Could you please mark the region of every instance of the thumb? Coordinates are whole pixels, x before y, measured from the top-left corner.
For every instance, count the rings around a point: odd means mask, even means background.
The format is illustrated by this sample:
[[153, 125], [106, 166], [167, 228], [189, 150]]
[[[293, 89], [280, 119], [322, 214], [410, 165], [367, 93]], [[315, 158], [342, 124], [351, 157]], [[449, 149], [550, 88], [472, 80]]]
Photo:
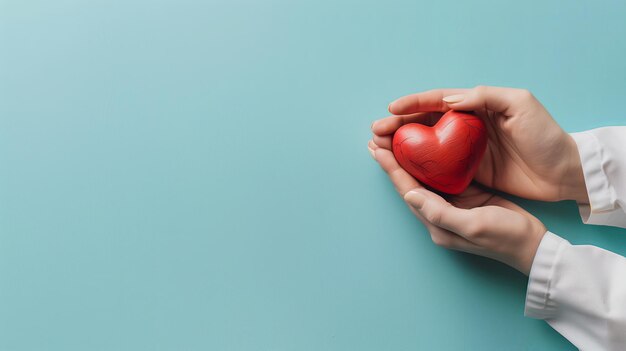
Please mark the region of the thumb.
[[439, 196], [425, 189], [417, 189], [405, 193], [404, 200], [432, 225], [445, 229], [465, 237], [473, 235], [476, 228], [476, 224], [480, 222], [480, 218], [477, 218], [472, 210], [458, 208], [450, 204]]
[[489, 110], [507, 115], [512, 115], [517, 107], [524, 104], [528, 98], [532, 98], [532, 94], [526, 90], [502, 87], [478, 86], [468, 91], [466, 94], [459, 94], [446, 96], [442, 99], [452, 110], [473, 111], [482, 109]]

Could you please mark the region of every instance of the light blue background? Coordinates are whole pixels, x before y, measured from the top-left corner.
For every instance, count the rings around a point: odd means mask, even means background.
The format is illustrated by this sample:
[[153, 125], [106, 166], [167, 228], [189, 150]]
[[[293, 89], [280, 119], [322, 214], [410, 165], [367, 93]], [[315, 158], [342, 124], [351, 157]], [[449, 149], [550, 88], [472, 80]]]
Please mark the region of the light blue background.
[[[386, 105], [398, 96], [435, 87], [467, 87], [483, 84], [530, 88], [568, 132], [626, 122], [623, 104], [626, 94], [626, 3], [619, 1], [207, 1], [0, 1], [0, 350], [573, 350], [572, 346], [543, 322], [522, 317], [527, 278], [501, 264], [435, 247], [366, 150], [371, 120], [386, 116]], [[553, 231], [576, 243], [592, 243], [626, 255], [626, 236], [623, 230], [581, 225], [574, 203], [544, 204], [522, 202]]]

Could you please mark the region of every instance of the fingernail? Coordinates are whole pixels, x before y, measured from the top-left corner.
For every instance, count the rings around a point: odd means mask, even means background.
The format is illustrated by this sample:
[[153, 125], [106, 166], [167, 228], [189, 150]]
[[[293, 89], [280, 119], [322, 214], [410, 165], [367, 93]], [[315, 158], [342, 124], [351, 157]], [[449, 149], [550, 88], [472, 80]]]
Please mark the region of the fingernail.
[[458, 95], [451, 95], [443, 98], [442, 100], [447, 103], [458, 103], [464, 100], [465, 96], [466, 95], [460, 94], [456, 94]]
[[375, 151], [373, 149], [368, 146], [368, 149], [373, 159], [376, 160]]
[[425, 196], [422, 194], [414, 190], [411, 190], [405, 194], [404, 199], [412, 206], [419, 209], [422, 207], [425, 200]]
[[388, 111], [391, 112], [391, 104], [393, 103], [389, 103], [388, 106]]
[[376, 121], [372, 122], [370, 129], [371, 128], [372, 131], [374, 127], [374, 126], [376, 123]]

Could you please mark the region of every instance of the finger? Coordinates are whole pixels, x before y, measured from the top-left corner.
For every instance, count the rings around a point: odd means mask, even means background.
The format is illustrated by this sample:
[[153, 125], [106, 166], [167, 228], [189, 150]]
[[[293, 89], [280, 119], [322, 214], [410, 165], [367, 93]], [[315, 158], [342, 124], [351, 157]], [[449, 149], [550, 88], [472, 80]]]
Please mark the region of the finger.
[[420, 184], [398, 164], [392, 152], [382, 148], [377, 148], [375, 151], [375, 158], [383, 169], [389, 176], [396, 189], [401, 196], [403, 196], [409, 191], [416, 188], [423, 188]]
[[448, 107], [455, 110], [468, 111], [473, 111], [483, 109], [501, 113], [506, 115], [510, 113], [512, 109], [521, 104], [521, 102], [525, 103], [527, 98], [532, 98], [532, 95], [526, 90], [500, 87], [482, 86], [478, 86], [464, 93], [443, 96], [443, 100]]
[[481, 254], [484, 250], [479, 246], [473, 243], [467, 239], [448, 230], [434, 225], [426, 220], [419, 211], [410, 205], [409, 206], [410, 210], [422, 223], [428, 231], [432, 240], [437, 245], [449, 249], [475, 254]]
[[376, 146], [389, 150], [392, 150], [392, 136], [382, 136], [374, 135], [373, 137], [373, 141]]
[[392, 134], [399, 128], [404, 125], [410, 123], [419, 123], [431, 126], [435, 124], [441, 117], [442, 113], [438, 112], [424, 112], [405, 115], [397, 115], [391, 116], [375, 121], [372, 125], [372, 132], [377, 135], [382, 136]]
[[372, 140], [369, 140], [368, 143], [368, 150], [372, 157], [372, 158], [376, 159], [375, 154], [375, 149], [379, 146], [376, 146]]
[[372, 140], [369, 140], [368, 143], [368, 148], [372, 149], [372, 151], [374, 151], [378, 148], [380, 147]]
[[468, 236], [474, 236], [481, 219], [477, 216], [475, 211], [465, 209], [461, 209], [453, 206], [439, 196], [425, 189], [419, 189], [416, 191], [410, 191], [405, 194], [404, 198], [406, 202], [414, 208], [427, 220], [434, 225], [446, 229], [462, 236], [467, 239]]
[[[474, 244], [465, 238], [449, 231], [432, 223], [422, 214], [420, 210], [413, 206], [409, 206], [411, 210], [416, 216], [425, 226], [429, 232], [434, 243], [445, 248], [472, 253], [479, 253], [480, 247]], [[423, 188], [413, 177], [400, 167], [392, 153], [388, 150], [377, 147], [375, 149], [376, 159], [384, 170], [388, 173], [396, 189], [400, 195], [404, 196], [411, 190], [418, 190]]]
[[480, 252], [481, 248], [477, 245], [462, 237], [445, 229], [436, 226], [432, 225], [425, 225], [429, 232], [432, 240], [436, 245], [449, 249], [471, 253], [475, 254]]
[[[400, 167], [391, 151], [381, 148], [376, 148], [375, 151], [376, 159], [384, 170], [389, 176], [398, 193], [402, 196], [412, 189], [418, 189], [422, 187], [413, 177]], [[434, 227], [433, 225], [423, 218], [421, 214], [409, 205], [410, 209], [421, 222], [428, 228]]]
[[442, 99], [446, 96], [462, 94], [467, 93], [468, 89], [436, 89], [420, 93], [404, 96], [392, 102], [388, 108], [389, 112], [395, 115], [403, 115], [412, 114], [420, 112], [447, 112], [450, 108]]

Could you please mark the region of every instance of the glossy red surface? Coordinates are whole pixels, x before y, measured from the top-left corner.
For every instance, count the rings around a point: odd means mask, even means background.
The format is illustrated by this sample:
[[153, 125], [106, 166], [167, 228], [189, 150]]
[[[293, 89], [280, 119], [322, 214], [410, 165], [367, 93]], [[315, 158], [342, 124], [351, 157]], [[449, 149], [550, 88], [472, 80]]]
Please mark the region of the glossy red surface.
[[487, 145], [487, 133], [484, 123], [480, 118], [468, 113], [449, 111], [432, 127], [415, 123], [405, 124], [394, 133], [392, 148], [395, 156], [400, 165], [420, 182], [434, 189], [450, 194], [458, 194], [464, 191], [470, 183], [478, 167]]

